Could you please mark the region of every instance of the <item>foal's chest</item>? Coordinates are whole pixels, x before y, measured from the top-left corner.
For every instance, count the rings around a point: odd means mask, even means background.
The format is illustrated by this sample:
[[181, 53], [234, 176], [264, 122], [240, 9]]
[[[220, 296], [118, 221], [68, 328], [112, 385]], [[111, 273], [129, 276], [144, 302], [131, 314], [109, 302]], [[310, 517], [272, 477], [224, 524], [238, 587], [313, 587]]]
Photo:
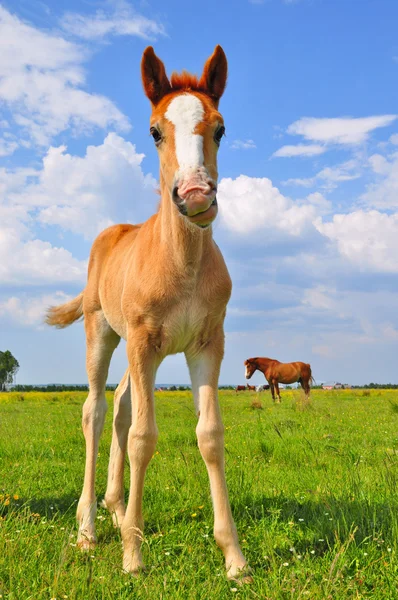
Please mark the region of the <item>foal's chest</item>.
[[166, 313], [161, 327], [162, 353], [167, 354], [172, 354], [185, 351], [190, 347], [196, 343], [202, 343], [202, 339], [206, 334], [209, 318], [209, 306], [201, 302], [199, 298], [193, 297], [180, 301]]

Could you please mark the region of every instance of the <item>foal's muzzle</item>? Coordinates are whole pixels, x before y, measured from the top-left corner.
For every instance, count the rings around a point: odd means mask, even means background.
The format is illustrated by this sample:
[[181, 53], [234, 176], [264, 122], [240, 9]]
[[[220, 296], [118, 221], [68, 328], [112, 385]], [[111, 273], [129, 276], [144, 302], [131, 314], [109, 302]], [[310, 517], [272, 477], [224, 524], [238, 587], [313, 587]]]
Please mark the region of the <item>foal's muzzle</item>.
[[172, 194], [172, 198], [180, 213], [186, 217], [191, 222], [202, 227], [208, 226], [216, 217], [218, 210], [217, 200], [216, 195], [217, 187], [213, 180], [209, 177], [204, 169], [199, 169], [181, 177], [174, 185]]

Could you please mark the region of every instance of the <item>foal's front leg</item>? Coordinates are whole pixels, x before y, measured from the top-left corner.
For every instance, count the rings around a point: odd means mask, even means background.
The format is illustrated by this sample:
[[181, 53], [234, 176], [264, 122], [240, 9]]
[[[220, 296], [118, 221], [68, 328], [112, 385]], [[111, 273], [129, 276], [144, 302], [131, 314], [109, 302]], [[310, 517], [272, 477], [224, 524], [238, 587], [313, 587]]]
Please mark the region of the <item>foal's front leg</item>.
[[[142, 502], [145, 473], [150, 460], [154, 453], [158, 436], [158, 431], [155, 418], [154, 397], [154, 386], [156, 371], [160, 362], [153, 347], [148, 344], [143, 344], [142, 338], [129, 334], [127, 345], [127, 350], [130, 372], [132, 403], [132, 421], [128, 435], [128, 453], [130, 464], [130, 493], [126, 513], [121, 526], [121, 531], [123, 543], [123, 567], [125, 571], [135, 574], [144, 568], [141, 552], [144, 524], [142, 513]], [[144, 332], [143, 336], [147, 337]]]
[[214, 511], [214, 534], [216, 542], [223, 552], [227, 571], [227, 576], [231, 579], [244, 577], [247, 566], [247, 562], [240, 549], [236, 528], [232, 515], [229, 500], [224, 468], [224, 430], [218, 400], [218, 379], [224, 344], [222, 331], [218, 340], [215, 341], [200, 354], [195, 356], [187, 356], [196, 408], [199, 418], [196, 430], [199, 448], [208, 472]]

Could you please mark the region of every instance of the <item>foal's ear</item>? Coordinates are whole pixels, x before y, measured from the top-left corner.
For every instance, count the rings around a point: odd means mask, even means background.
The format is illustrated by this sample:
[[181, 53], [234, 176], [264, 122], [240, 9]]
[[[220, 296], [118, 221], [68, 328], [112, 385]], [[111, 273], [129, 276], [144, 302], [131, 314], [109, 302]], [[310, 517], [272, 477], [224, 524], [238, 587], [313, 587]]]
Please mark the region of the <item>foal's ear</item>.
[[163, 97], [165, 95], [171, 91], [171, 86], [166, 74], [164, 64], [156, 55], [153, 49], [153, 47], [149, 46], [144, 51], [141, 63], [141, 73], [144, 90], [146, 95], [153, 105], [156, 105]]
[[211, 57], [206, 61], [203, 72], [198, 85], [206, 91], [206, 92], [217, 104], [223, 93], [226, 85], [227, 75], [227, 61], [226, 56], [221, 46], [217, 45]]

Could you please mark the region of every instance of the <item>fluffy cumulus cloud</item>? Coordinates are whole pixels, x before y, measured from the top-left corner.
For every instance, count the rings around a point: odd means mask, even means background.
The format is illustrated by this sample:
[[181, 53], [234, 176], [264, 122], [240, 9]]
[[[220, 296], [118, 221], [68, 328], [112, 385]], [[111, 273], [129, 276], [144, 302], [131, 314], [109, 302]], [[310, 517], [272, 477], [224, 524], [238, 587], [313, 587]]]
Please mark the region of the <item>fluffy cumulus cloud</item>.
[[85, 282], [87, 267], [86, 261], [81, 261], [72, 256], [71, 252], [62, 247], [57, 247], [48, 242], [35, 238], [23, 224], [18, 223], [18, 229], [9, 228], [4, 225], [0, 225], [0, 279], [3, 285], [31, 285]]
[[0, 276], [3, 282], [16, 283], [82, 282], [86, 273], [86, 262], [77, 260], [66, 248], [56, 246], [35, 237], [35, 229], [37, 223], [47, 226], [56, 226], [91, 239], [102, 229], [115, 221], [132, 220], [136, 222], [155, 209], [156, 196], [154, 192], [155, 180], [151, 175], [144, 175], [141, 166], [144, 155], [137, 153], [134, 145], [115, 134], [108, 134], [102, 145], [88, 146], [84, 158], [68, 154], [65, 147], [50, 148], [43, 160], [42, 169], [16, 169], [10, 173], [4, 169], [0, 172]]
[[398, 273], [398, 213], [390, 215], [374, 210], [368, 211], [358, 210], [345, 214], [335, 214], [330, 222], [324, 222], [319, 218], [315, 223], [317, 230], [336, 245], [341, 255], [362, 271], [371, 271], [387, 273]]
[[[84, 88], [86, 76], [82, 66], [89, 56], [87, 49], [60, 36], [39, 30], [24, 22], [0, 6], [0, 35], [2, 51], [0, 55], [0, 102], [10, 110], [14, 124], [18, 126], [21, 138], [31, 139], [37, 144], [46, 145], [53, 136], [69, 128], [79, 132], [88, 131], [94, 127], [105, 128], [111, 126], [121, 130], [126, 130], [130, 127], [127, 119], [111, 100], [101, 95], [87, 92]], [[5, 149], [8, 154], [15, 146], [9, 144]]]
[[256, 178], [240, 175], [237, 179], [225, 178], [221, 180], [218, 189], [218, 196], [222, 221], [225, 228], [243, 235], [261, 231], [266, 232], [270, 239], [283, 236], [300, 236], [312, 229], [312, 223], [320, 213], [329, 210], [330, 206], [321, 194], [312, 194], [305, 200], [301, 202], [294, 202], [279, 191], [268, 178]]
[[65, 146], [50, 148], [43, 160], [43, 168], [29, 178], [32, 182], [10, 196], [10, 201], [14, 204], [21, 204], [35, 211], [39, 222], [46, 225], [56, 225], [90, 239], [115, 221], [126, 219], [136, 222], [154, 208], [156, 197], [154, 190], [157, 181], [150, 175], [144, 175], [141, 166], [144, 155], [137, 152], [135, 146], [114, 133], [109, 133], [101, 146], [87, 146], [85, 157], [69, 155]]

